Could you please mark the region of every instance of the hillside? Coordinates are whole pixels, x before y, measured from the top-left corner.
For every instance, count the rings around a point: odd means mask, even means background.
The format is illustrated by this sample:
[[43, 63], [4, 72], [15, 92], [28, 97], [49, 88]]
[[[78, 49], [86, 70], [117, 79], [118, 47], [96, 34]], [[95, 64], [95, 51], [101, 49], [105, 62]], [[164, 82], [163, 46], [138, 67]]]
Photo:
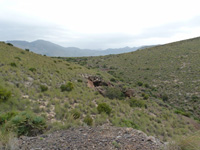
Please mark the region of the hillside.
[[[151, 95], [149, 91], [153, 90], [147, 86], [135, 86], [138, 81], [148, 83], [150, 87], [155, 87], [155, 94], [159, 92], [166, 93], [171, 101], [171, 95], [168, 94], [168, 90], [164, 91], [166, 87], [160, 88], [160, 86], [161, 78], [169, 81], [167, 74], [158, 74], [161, 76], [154, 78], [160, 82], [154, 82], [153, 77], [148, 71], [156, 68], [150, 58], [157, 60], [166, 60], [166, 58], [154, 57], [159, 47], [152, 49], [141, 50], [134, 53], [128, 54], [89, 58], [84, 58], [84, 63], [91, 67], [85, 67], [70, 61], [76, 61], [68, 57], [67, 61], [60, 59], [40, 55], [14, 47], [12, 45], [0, 42], [0, 138], [0, 146], [4, 145], [10, 138], [11, 131], [19, 136], [24, 135], [32, 136], [41, 133], [54, 131], [60, 129], [67, 129], [71, 127], [90, 126], [99, 126], [103, 125], [134, 128], [156, 137], [163, 141], [168, 141], [173, 138], [189, 134], [199, 129], [199, 124], [193, 120], [180, 114], [173, 113], [176, 110], [166, 103]], [[123, 88], [129, 89], [130, 88], [135, 90], [134, 97], [131, 97], [123, 95]], [[186, 55], [191, 55], [185, 51], [185, 55], [180, 55], [185, 63], [189, 63]], [[192, 58], [198, 57], [198, 49], [191, 50], [196, 55]], [[140, 60], [144, 60], [149, 56], [148, 64], [144, 64]], [[142, 72], [138, 72], [130, 68], [136, 68]], [[197, 76], [192, 76], [194, 81], [197, 81]], [[190, 66], [191, 71], [198, 69]], [[179, 92], [183, 92], [181, 89], [187, 85], [183, 85]], [[193, 83], [198, 87], [199, 82]], [[179, 60], [175, 56], [174, 61]], [[97, 68], [97, 64], [100, 70], [91, 68]], [[194, 104], [200, 104], [197, 100]], [[194, 59], [196, 63], [200, 60]], [[149, 94], [148, 97], [142, 93]], [[169, 68], [172, 65], [166, 64]], [[137, 62], [135, 58], [140, 58]], [[161, 61], [157, 63], [163, 65]], [[163, 51], [166, 55], [169, 53]], [[142, 68], [138, 69], [139, 65]], [[195, 86], [192, 83], [191, 87]], [[159, 55], [163, 55], [161, 52]], [[35, 115], [38, 117], [33, 117]]]
[[[84, 49], [80, 49], [76, 47], [63, 47], [59, 45], [43, 40], [37, 40], [32, 42], [22, 41], [8, 41], [6, 42], [11, 43], [15, 46], [24, 49], [28, 49], [33, 52], [39, 54], [50, 56], [59, 57], [57, 56], [68, 57], [72, 57], [89, 56], [100, 56], [112, 54], [118, 54], [122, 53], [131, 52], [143, 47], [133, 47], [134, 48], [127, 47], [115, 49], [97, 50]], [[146, 47], [148, 46], [143, 46]]]
[[125, 88], [133, 88], [138, 95], [143, 93], [148, 95], [156, 101], [162, 101], [167, 104], [170, 104], [171, 107], [176, 108], [175, 112], [187, 116], [189, 116], [195, 119], [200, 120], [200, 68], [200, 38], [195, 38], [193, 39], [186, 40], [159, 46], [157, 46], [143, 50], [138, 50], [134, 52], [125, 54], [117, 55], [113, 55], [101, 57], [93, 57], [74, 59], [66, 59], [69, 61], [73, 61], [86, 66], [89, 68], [95, 68], [98, 70], [109, 73], [118, 81], [124, 83]]

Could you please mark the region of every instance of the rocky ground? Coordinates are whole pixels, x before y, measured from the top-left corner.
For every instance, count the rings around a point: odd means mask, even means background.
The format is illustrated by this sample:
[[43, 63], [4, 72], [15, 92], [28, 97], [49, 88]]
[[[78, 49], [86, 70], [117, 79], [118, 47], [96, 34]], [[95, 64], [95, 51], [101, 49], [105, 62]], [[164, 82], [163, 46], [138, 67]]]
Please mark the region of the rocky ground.
[[82, 128], [65, 130], [61, 131], [57, 131], [53, 133], [42, 135], [35, 137], [20, 137], [18, 143], [19, 149], [24, 150], [161, 150], [164, 145], [163, 143], [151, 136], [148, 136], [144, 133], [140, 131], [131, 128], [109, 127], [104, 127], [86, 128], [84, 127]]

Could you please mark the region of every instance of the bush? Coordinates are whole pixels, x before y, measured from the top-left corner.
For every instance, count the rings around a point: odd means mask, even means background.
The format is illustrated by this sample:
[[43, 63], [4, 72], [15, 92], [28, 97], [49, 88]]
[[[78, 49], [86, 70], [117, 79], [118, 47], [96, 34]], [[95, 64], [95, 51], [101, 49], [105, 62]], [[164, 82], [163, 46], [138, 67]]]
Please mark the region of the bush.
[[17, 133], [18, 136], [24, 135], [27, 136], [35, 136], [39, 134], [43, 133], [43, 132], [46, 128], [46, 122], [44, 118], [42, 117], [37, 116], [31, 113], [25, 112], [23, 112], [19, 114], [11, 118], [12, 119], [5, 124], [5, 128], [7, 131], [11, 131], [10, 130], [16, 133]]
[[150, 96], [144, 93], [142, 93], [142, 96], [144, 100], [147, 100], [149, 97]]
[[31, 50], [28, 49], [26, 49], [24, 50], [29, 52]]
[[11, 96], [11, 92], [5, 89], [0, 87], [0, 102], [3, 101], [4, 102], [8, 100]]
[[144, 100], [130, 99], [130, 107], [138, 107], [143, 108], [141, 107], [146, 107], [146, 104]]
[[14, 45], [10, 43], [6, 43], [8, 44], [7, 45], [12, 46]]
[[81, 83], [82, 82], [84, 82], [80, 79], [76, 80]]
[[108, 104], [104, 103], [100, 103], [97, 108], [98, 112], [100, 113], [104, 112], [109, 115], [110, 115], [110, 114], [112, 110]]
[[123, 127], [130, 127], [135, 129], [139, 129], [139, 126], [134, 123], [133, 121], [129, 120], [122, 119], [120, 122], [120, 126]]
[[62, 92], [66, 91], [70, 91], [73, 90], [74, 86], [72, 82], [68, 82], [67, 84], [60, 85], [62, 86], [60, 88]]
[[178, 110], [178, 109], [174, 111], [176, 114], [180, 114], [186, 116], [186, 117], [190, 117], [192, 115], [188, 112], [183, 111], [185, 110]]
[[79, 111], [75, 110], [73, 110], [72, 113], [74, 119], [76, 119], [80, 118], [81, 115]]
[[110, 81], [112, 82], [116, 82], [116, 79], [115, 78], [111, 78]]
[[29, 68], [30, 71], [35, 72], [36, 70], [36, 68]]
[[147, 88], [151, 87], [149, 85], [149, 84], [148, 85], [147, 83], [143, 85]]
[[93, 119], [88, 115], [84, 118], [83, 122], [87, 124], [88, 126], [92, 126], [93, 122]]
[[144, 84], [140, 81], [138, 81], [137, 84], [138, 86], [142, 86]]
[[114, 98], [119, 99], [123, 99], [124, 95], [124, 93], [122, 93], [122, 92], [119, 88], [109, 87], [106, 89], [105, 96], [108, 97], [110, 99], [116, 99]]
[[40, 85], [41, 92], [44, 92], [48, 90], [48, 87], [44, 85]]
[[165, 93], [163, 96], [162, 94], [162, 99], [164, 102], [168, 101], [169, 98], [168, 97]]
[[1, 126], [5, 124], [7, 122], [13, 117], [17, 115], [18, 113], [14, 111], [10, 111], [12, 112], [8, 112], [6, 113], [0, 114], [0, 124]]
[[12, 66], [13, 67], [17, 67], [16, 63], [13, 62], [9, 64]]

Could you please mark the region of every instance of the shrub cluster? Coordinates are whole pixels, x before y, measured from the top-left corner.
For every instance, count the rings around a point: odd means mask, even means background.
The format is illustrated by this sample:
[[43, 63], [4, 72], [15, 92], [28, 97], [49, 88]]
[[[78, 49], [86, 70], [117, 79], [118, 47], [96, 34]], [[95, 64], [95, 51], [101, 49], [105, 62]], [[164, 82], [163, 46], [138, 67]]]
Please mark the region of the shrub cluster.
[[97, 108], [98, 112], [100, 113], [104, 112], [109, 115], [110, 114], [112, 110], [108, 104], [104, 103], [100, 103]]
[[14, 132], [19, 136], [23, 135], [30, 136], [34, 136], [43, 133], [47, 126], [46, 127], [46, 122], [44, 118], [39, 116], [37, 116], [31, 113], [27, 112], [23, 112], [19, 113], [15, 112], [7, 112], [9, 113], [2, 114], [0, 115], [1, 125], [6, 131], [10, 131]]
[[16, 63], [13, 62], [9, 64], [12, 66], [13, 67], [17, 67]]
[[108, 97], [110, 99], [123, 99], [124, 97], [124, 93], [118, 88], [113, 87], [109, 87], [106, 89], [105, 96]]
[[62, 92], [67, 91], [72, 91], [74, 87], [73, 83], [71, 82], [66, 83], [68, 84], [62, 84], [60, 88]]
[[74, 119], [76, 119], [80, 118], [81, 114], [78, 110], [73, 110], [72, 113]]
[[129, 102], [131, 107], [138, 107], [143, 108], [141, 107], [146, 107], [146, 104], [144, 100], [138, 100], [133, 98], [129, 100], [131, 101]]
[[93, 122], [93, 119], [88, 115], [84, 118], [83, 122], [87, 124], [88, 126], [92, 126]]
[[36, 68], [29, 68], [30, 71], [35, 72], [36, 70]]
[[44, 85], [40, 85], [41, 92], [44, 92], [48, 90], [48, 87]]
[[4, 102], [8, 100], [11, 96], [11, 92], [1, 87], [0, 88], [0, 102], [3, 101]]

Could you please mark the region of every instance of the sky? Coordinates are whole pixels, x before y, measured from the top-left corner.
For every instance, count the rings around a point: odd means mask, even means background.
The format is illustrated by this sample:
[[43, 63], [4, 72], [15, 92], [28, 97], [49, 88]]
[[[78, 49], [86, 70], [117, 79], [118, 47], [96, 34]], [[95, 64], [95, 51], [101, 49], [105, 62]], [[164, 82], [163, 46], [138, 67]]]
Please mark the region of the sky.
[[119, 48], [128, 46], [131, 47], [146, 45], [162, 44], [200, 36], [200, 17], [199, 0], [0, 0], [0, 41], [15, 40], [19, 40], [32, 41], [40, 39], [46, 40], [67, 47], [73, 46], [85, 49], [96, 49]]

